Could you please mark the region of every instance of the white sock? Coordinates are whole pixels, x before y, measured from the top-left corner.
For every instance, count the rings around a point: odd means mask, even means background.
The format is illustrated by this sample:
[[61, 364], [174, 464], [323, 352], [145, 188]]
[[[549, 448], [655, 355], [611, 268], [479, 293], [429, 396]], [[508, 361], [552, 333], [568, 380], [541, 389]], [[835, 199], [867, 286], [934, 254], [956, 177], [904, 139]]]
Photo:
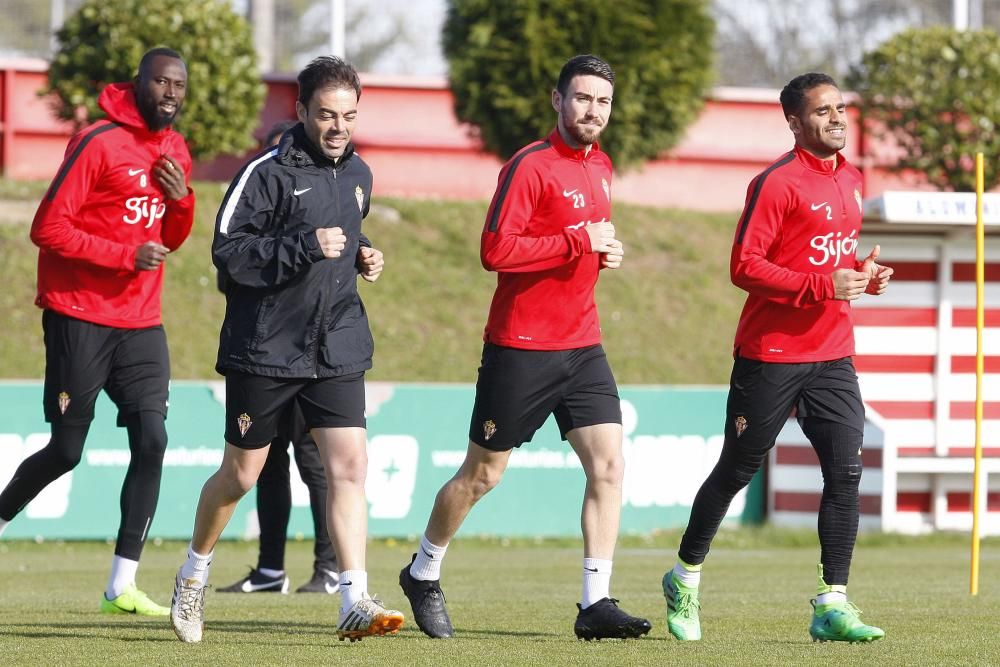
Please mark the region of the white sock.
[[283, 569], [279, 570], [267, 568], [258, 568], [257, 571], [262, 574], [270, 578], [275, 579], [280, 577], [284, 577], [285, 572]]
[[848, 598], [847, 597], [846, 592], [836, 591], [831, 591], [817, 595], [816, 600], [817, 605], [836, 603], [846, 603]]
[[341, 613], [345, 613], [359, 600], [367, 596], [367, 572], [364, 570], [347, 570], [340, 573]]
[[424, 534], [421, 540], [414, 562], [410, 565], [410, 574], [415, 579], [425, 581], [434, 581], [439, 580], [442, 560], [447, 550], [447, 546], [438, 546], [431, 543]]
[[10, 522], [6, 520], [0, 519], [0, 534], [1, 536], [7, 526]]
[[583, 558], [583, 579], [581, 608], [585, 609], [602, 599], [610, 597], [609, 589], [612, 570], [612, 561], [592, 558]]
[[105, 597], [109, 600], [113, 600], [122, 594], [122, 593], [127, 586], [134, 583], [138, 566], [138, 561], [125, 558], [116, 555], [113, 559], [109, 580], [105, 592]]
[[195, 579], [203, 585], [207, 584], [209, 570], [215, 550], [206, 555], [199, 554], [189, 545], [187, 561], [182, 565], [180, 572], [181, 579]]
[[686, 588], [699, 588], [702, 565], [691, 566], [678, 560], [673, 569], [673, 572], [676, 579]]

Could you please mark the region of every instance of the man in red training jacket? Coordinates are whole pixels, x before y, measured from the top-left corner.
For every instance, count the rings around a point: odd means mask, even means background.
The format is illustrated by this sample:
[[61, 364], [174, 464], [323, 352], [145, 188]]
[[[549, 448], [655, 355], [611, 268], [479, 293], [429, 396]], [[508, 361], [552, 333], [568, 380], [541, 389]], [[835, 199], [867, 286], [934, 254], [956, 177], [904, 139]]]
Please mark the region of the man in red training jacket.
[[618, 533], [624, 469], [620, 398], [602, 345], [594, 292], [600, 268], [617, 269], [624, 253], [611, 220], [610, 187], [613, 166], [596, 142], [610, 118], [615, 76], [607, 62], [591, 54], [572, 57], [563, 67], [551, 99], [558, 125], [547, 138], [524, 147], [503, 167], [480, 241], [483, 267], [499, 275], [489, 314], [465, 461], [452, 479], [439, 491], [418, 552], [400, 574], [400, 585], [410, 601], [418, 625], [429, 637], [451, 637], [453, 630], [439, 583], [441, 563], [448, 545], [473, 505], [499, 482], [514, 448], [526, 443], [551, 414], [579, 458], [587, 478], [582, 517], [584, 544], [583, 591], [574, 630], [579, 639], [638, 637], [649, 632], [651, 623], [623, 612], [609, 592], [612, 561]]
[[724, 444], [719, 461], [697, 493], [675, 566], [662, 577], [669, 632], [680, 641], [701, 639], [698, 590], [702, 564], [733, 497], [748, 484], [761, 465], [794, 408], [803, 431], [817, 453], [823, 476], [823, 493], [817, 521], [821, 553], [810, 633], [815, 641], [873, 641], [885, 636], [881, 629], [861, 623], [858, 609], [847, 600], [846, 587], [859, 520], [859, 485], [862, 469], [861, 453], [865, 414], [853, 361], [854, 339], [850, 300], [885, 292], [893, 269], [877, 265], [878, 245], [862, 262], [855, 259], [862, 219], [861, 173], [839, 153], [846, 143], [848, 116], [842, 95], [833, 78], [817, 72], [794, 77], [780, 93], [781, 107], [795, 140], [795, 146], [750, 182], [745, 207], [737, 227], [731, 257], [731, 282], [748, 293], [735, 336], [734, 361], [727, 407]]
[[23, 461], [0, 496], [0, 532], [44, 487], [79, 464], [99, 392], [103, 389], [118, 407], [118, 425], [127, 429], [131, 457], [120, 495], [121, 517], [110, 577], [100, 604], [102, 613], [166, 616], [170, 609], [155, 603], [134, 584], [138, 563], [157, 506], [163, 457], [167, 442], [165, 424], [170, 370], [165, 333], [161, 323], [161, 291], [165, 259], [189, 237], [196, 199], [188, 186], [192, 160], [184, 140], [171, 126], [183, 106], [187, 82], [186, 64], [175, 50], [155, 47], [142, 57], [134, 82], [109, 84], [97, 101], [108, 116], [77, 133], [69, 143], [63, 163], [39, 207], [32, 224], [31, 239], [39, 248], [36, 304], [42, 308], [46, 361], [43, 407], [52, 432], [48, 445]]

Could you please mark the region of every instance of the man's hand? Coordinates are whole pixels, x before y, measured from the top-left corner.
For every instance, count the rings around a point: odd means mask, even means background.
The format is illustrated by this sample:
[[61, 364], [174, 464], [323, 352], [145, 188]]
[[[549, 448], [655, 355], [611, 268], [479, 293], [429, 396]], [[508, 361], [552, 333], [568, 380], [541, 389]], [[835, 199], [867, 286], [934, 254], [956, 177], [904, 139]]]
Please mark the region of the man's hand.
[[333, 227], [331, 228], [320, 228], [316, 230], [316, 236], [323, 254], [327, 258], [339, 258], [346, 245], [346, 238], [341, 227]]
[[147, 271], [156, 270], [163, 262], [170, 250], [167, 247], [152, 241], [149, 241], [138, 247], [135, 254], [135, 267], [136, 271]]
[[384, 267], [383, 253], [378, 249], [362, 246], [358, 249], [357, 260], [357, 264], [361, 277], [365, 280], [372, 283], [378, 279]]
[[861, 272], [846, 268], [842, 268], [834, 271], [831, 275], [835, 291], [834, 299], [841, 300], [854, 300], [860, 297], [865, 290], [869, 281], [869, 277], [867, 273]]
[[623, 259], [624, 251], [622, 243], [615, 238], [610, 244], [613, 248], [601, 256], [601, 264], [604, 268], [611, 269], [615, 269], [619, 268]]
[[178, 200], [187, 196], [188, 192], [182, 168], [174, 159], [166, 155], [161, 155], [153, 165], [152, 172], [163, 191], [166, 198], [172, 200]]
[[894, 272], [892, 268], [877, 264], [876, 261], [880, 251], [880, 245], [875, 245], [871, 252], [862, 263], [860, 271], [866, 274], [869, 279], [864, 293], [875, 295], [880, 295], [886, 291], [890, 279]]
[[614, 225], [610, 222], [601, 222], [585, 226], [585, 229], [591, 241], [591, 252], [596, 253], [607, 253], [612, 252], [615, 248], [614, 243], [616, 243]]

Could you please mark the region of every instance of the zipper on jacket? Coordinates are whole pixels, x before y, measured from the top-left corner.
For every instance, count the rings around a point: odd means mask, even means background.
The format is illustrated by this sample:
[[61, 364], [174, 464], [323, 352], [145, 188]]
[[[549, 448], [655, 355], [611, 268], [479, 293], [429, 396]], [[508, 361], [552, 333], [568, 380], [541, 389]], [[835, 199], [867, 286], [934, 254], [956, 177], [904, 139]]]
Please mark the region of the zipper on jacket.
[[841, 205], [841, 215], [842, 219], [847, 218], [847, 208], [843, 190], [839, 181], [838, 175], [835, 172], [833, 175], [833, 180], [835, 185], [835, 189], [837, 190]]
[[[328, 306], [328, 292], [324, 290], [322, 301], [321, 299], [320, 319], [314, 347], [314, 368], [313, 379], [319, 378], [319, 368], [320, 364], [319, 357], [321, 342], [325, 338], [326, 321]], [[335, 165], [331, 169], [334, 181], [335, 212], [339, 214], [339, 191], [337, 183], [337, 170]]]
[[594, 196], [593, 184], [586, 157], [580, 162], [584, 172], [584, 177], [588, 187], [589, 209], [587, 212], [588, 220], [593, 218], [592, 212], [596, 207], [596, 202]]

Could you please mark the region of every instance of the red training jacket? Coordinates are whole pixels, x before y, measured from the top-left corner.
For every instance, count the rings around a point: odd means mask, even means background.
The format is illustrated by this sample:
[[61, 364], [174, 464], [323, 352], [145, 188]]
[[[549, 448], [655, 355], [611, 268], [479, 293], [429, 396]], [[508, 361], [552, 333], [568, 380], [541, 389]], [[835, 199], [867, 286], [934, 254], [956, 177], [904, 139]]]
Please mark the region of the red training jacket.
[[789, 363], [826, 361], [854, 355], [854, 336], [850, 302], [835, 299], [831, 273], [837, 268], [857, 268], [856, 253], [862, 218], [861, 173], [838, 153], [836, 163], [822, 160], [796, 146], [751, 181], [733, 244], [730, 269], [732, 282], [749, 293], [735, 335], [734, 355], [770, 362]]
[[188, 196], [176, 201], [167, 200], [151, 172], [152, 164], [164, 153], [181, 165], [189, 183], [192, 160], [185, 142], [171, 127], [151, 133], [138, 110], [132, 82], [107, 85], [99, 97], [99, 105], [109, 116], [78, 132], [70, 141], [62, 165], [40, 205], [32, 222], [31, 239], [39, 248], [36, 306], [82, 320], [111, 327], [133, 329], [161, 324], [161, 293], [164, 265], [153, 271], [135, 271], [136, 248], [149, 241], [156, 241], [175, 251], [189, 235], [193, 222], [195, 198], [189, 187]]
[[600, 255], [592, 252], [586, 224], [611, 221], [610, 188], [612, 173], [611, 159], [594, 144], [588, 153], [568, 147], [556, 129], [544, 140], [527, 145], [502, 167], [481, 238], [481, 261], [485, 269], [499, 273], [483, 340], [497, 345], [534, 350], [559, 350], [580, 348], [599, 343], [602, 338], [593, 294], [600, 267]]

